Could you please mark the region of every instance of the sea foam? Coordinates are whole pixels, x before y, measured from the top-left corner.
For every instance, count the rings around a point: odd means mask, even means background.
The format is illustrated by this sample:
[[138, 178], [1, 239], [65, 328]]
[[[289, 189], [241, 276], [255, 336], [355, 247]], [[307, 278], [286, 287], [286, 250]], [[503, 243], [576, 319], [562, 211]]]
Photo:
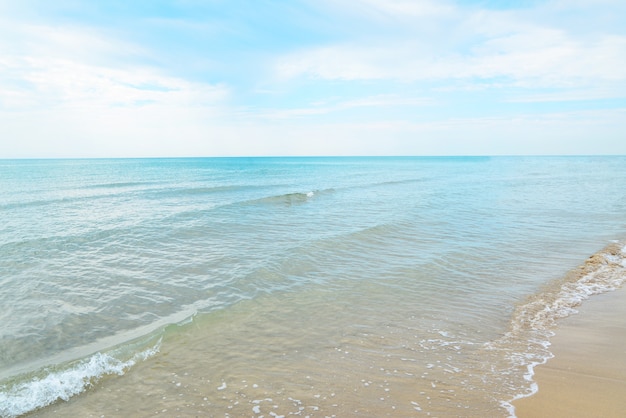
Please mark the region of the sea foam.
[[515, 417], [515, 410], [511, 402], [535, 394], [539, 388], [533, 379], [535, 367], [545, 363], [554, 356], [550, 351], [550, 339], [555, 333], [554, 328], [557, 320], [577, 313], [577, 307], [591, 296], [616, 290], [626, 283], [626, 246], [615, 242], [587, 259], [584, 264], [568, 273], [563, 280], [556, 282], [550, 287], [535, 295], [528, 301], [518, 307], [511, 322], [511, 329], [501, 340], [489, 345], [489, 348], [497, 348], [504, 342], [509, 346], [516, 346], [515, 341], [519, 341], [524, 348], [509, 355], [509, 360], [514, 364], [527, 370], [523, 377], [531, 385], [527, 391], [519, 394], [509, 401], [503, 401], [502, 405], [509, 413], [511, 417]]
[[154, 346], [136, 354], [131, 358], [125, 361], [116, 358], [111, 355], [99, 352], [86, 359], [71, 364], [65, 368], [47, 373], [40, 377], [36, 377], [26, 381], [21, 381], [12, 385], [8, 384], [0, 387], [0, 416], [6, 418], [13, 418], [29, 412], [52, 404], [60, 400], [68, 401], [71, 397], [76, 395], [93, 385], [103, 377], [107, 375], [122, 375], [139, 361], [145, 360], [158, 352], [160, 345], [160, 341]]

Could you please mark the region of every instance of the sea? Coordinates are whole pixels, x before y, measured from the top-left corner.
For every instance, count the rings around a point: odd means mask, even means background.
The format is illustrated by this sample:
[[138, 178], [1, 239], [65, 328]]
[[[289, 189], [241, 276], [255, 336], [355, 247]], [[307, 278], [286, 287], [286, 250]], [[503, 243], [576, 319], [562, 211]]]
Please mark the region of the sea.
[[420, 416], [515, 417], [512, 401], [537, 392], [533, 369], [551, 359], [550, 339], [558, 330], [558, 320], [573, 314], [588, 297], [619, 288], [626, 279], [626, 156], [574, 157], [361, 157], [0, 160], [0, 417], [166, 417], [397, 417]]

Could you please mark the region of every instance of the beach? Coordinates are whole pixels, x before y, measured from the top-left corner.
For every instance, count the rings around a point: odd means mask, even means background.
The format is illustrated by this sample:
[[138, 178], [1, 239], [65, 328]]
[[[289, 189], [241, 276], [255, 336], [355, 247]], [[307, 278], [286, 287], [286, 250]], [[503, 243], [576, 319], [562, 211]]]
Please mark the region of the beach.
[[[611, 315], [622, 312], [608, 305], [625, 279], [626, 160], [622, 157], [391, 158], [268, 158], [10, 161], [0, 168], [0, 214], [7, 224], [0, 231], [0, 271], [6, 272], [0, 302], [0, 417], [39, 416], [272, 416], [424, 416], [509, 417], [514, 412], [510, 402], [535, 392], [534, 370], [541, 390], [529, 403], [549, 395], [543, 374], [568, 358], [559, 341], [567, 335], [566, 326], [585, 320], [612, 328], [614, 321], [586, 314], [595, 304]], [[604, 372], [599, 361], [588, 362], [591, 372], [578, 365], [577, 372], [619, 380], [612, 362]], [[547, 416], [524, 408], [519, 401], [520, 416]], [[565, 343], [579, 356], [586, 345]], [[620, 346], [609, 329], [609, 349]], [[618, 403], [594, 396], [607, 407]]]
[[622, 417], [626, 408], [626, 331], [626, 287], [616, 291], [594, 296], [578, 307], [579, 313], [562, 320], [555, 331], [556, 335], [552, 339], [551, 351], [555, 355], [546, 364], [536, 367], [534, 379], [539, 387], [538, 394], [514, 402], [518, 418], [532, 417]]
[[[271, 363], [272, 349], [259, 347], [254, 357], [239, 359], [240, 379], [233, 380], [233, 369], [223, 371], [226, 380], [210, 380], [202, 377], [200, 362], [212, 362], [223, 358], [229, 347], [219, 344], [210, 347], [185, 339], [186, 352], [168, 350], [162, 353], [165, 358], [157, 364], [141, 364], [137, 373], [131, 373], [121, 380], [107, 379], [97, 389], [98, 396], [81, 396], [29, 415], [33, 417], [84, 416], [119, 416], [124, 411], [140, 416], [175, 416], [232, 414], [232, 416], [257, 415], [264, 411], [284, 413], [286, 405], [290, 405], [292, 414], [351, 416], [411, 416], [430, 415], [419, 407], [415, 393], [420, 380], [405, 375], [402, 390], [394, 396], [396, 402], [403, 398], [405, 403], [375, 402], [381, 396], [388, 398], [388, 388], [400, 389], [398, 380], [386, 373], [369, 371], [360, 388], [352, 386], [349, 376], [357, 372], [359, 366], [349, 360], [346, 368], [333, 374], [333, 382], [318, 382], [319, 376], [308, 375], [298, 383], [298, 370], [281, 371], [277, 364], [270, 367], [272, 374], [283, 374], [282, 384], [291, 382], [291, 387], [279, 395], [270, 393], [263, 384], [264, 376], [271, 371], [259, 365], [259, 356]], [[626, 287], [616, 291], [593, 296], [579, 307], [579, 313], [561, 320], [550, 348], [555, 356], [544, 365], [536, 367], [534, 379], [539, 385], [539, 393], [514, 402], [516, 417], [621, 417], [626, 407], [626, 336]], [[220, 335], [232, 342], [236, 335], [259, 326], [259, 321], [245, 316], [228, 318], [231, 326], [218, 328], [213, 336]], [[161, 370], [153, 376], [168, 375], [168, 380], [145, 379], [147, 368]], [[309, 370], [328, 371], [326, 367], [307, 364]], [[473, 412], [455, 410], [457, 416], [476, 416]], [[336, 357], [345, 361], [349, 356], [339, 351]], [[335, 368], [342, 364], [325, 357], [323, 363], [331, 361]], [[304, 369], [306, 355], [297, 360]], [[307, 393], [309, 388], [317, 391], [313, 398]], [[378, 374], [386, 378], [377, 382]], [[457, 408], [449, 408], [445, 416]]]

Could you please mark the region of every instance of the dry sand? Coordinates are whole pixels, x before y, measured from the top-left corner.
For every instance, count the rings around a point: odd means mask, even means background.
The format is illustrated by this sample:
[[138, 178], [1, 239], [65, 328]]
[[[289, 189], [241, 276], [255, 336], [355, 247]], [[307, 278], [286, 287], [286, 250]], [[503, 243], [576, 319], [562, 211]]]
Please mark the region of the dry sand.
[[552, 340], [551, 352], [556, 356], [546, 364], [536, 367], [534, 379], [539, 384], [539, 392], [531, 397], [518, 400], [514, 404], [518, 418], [535, 417], [626, 417], [626, 287], [613, 292], [591, 297], [578, 309], [580, 313], [562, 320]]

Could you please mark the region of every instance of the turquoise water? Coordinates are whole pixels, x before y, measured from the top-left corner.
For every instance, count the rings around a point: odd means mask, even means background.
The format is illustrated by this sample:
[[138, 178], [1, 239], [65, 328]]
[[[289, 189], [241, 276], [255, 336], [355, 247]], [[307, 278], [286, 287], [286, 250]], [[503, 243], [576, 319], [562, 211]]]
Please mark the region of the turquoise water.
[[[533, 392], [532, 367], [551, 357], [548, 343], [557, 317], [569, 315], [578, 303], [591, 294], [613, 289], [624, 281], [623, 245], [626, 241], [626, 157], [462, 157], [456, 158], [253, 158], [69, 160], [0, 160], [0, 416], [11, 417], [42, 408], [40, 414], [53, 414], [56, 407], [116, 416], [146, 416], [165, 410], [216, 416], [267, 415], [266, 402], [276, 415], [345, 416], [467, 415], [511, 415], [510, 400]], [[588, 283], [565, 275], [612, 242], [619, 250], [603, 251], [606, 267]], [[172, 375], [189, 377], [180, 385], [172, 384]], [[149, 392], [155, 395], [141, 403], [136, 394]], [[113, 387], [118, 393], [112, 401], [107, 398]], [[187, 395], [169, 392], [187, 387]]]

